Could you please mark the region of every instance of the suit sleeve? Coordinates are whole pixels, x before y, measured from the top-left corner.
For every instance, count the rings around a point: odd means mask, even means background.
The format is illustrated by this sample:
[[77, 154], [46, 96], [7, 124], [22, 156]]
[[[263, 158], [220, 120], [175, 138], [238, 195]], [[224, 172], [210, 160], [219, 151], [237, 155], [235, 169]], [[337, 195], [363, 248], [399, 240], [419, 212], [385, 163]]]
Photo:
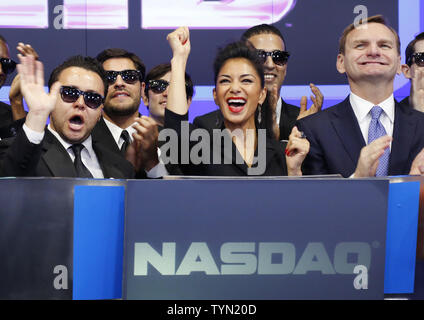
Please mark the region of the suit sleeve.
[[327, 167], [325, 157], [319, 142], [316, 136], [311, 129], [307, 122], [302, 119], [296, 122], [296, 125], [299, 131], [303, 131], [306, 137], [310, 144], [310, 150], [303, 163], [302, 167], [302, 171], [304, 175], [323, 175], [330, 174]]
[[36, 167], [41, 157], [42, 143], [38, 144], [34, 144], [29, 141], [24, 131], [20, 129], [16, 137], [3, 140], [0, 143], [0, 176], [5, 177], [9, 177], [13, 176], [17, 177], [26, 176], [36, 176]]

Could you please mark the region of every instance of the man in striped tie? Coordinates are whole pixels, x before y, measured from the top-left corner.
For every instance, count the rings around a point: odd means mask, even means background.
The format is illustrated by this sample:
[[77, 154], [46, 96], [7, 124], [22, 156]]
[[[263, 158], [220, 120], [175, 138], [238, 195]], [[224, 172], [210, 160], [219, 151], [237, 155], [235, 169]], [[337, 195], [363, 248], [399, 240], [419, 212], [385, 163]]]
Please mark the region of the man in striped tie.
[[393, 97], [395, 75], [401, 73], [400, 41], [396, 31], [387, 25], [382, 16], [373, 16], [357, 25], [351, 24], [344, 31], [340, 39], [337, 61], [337, 70], [347, 76], [351, 93], [344, 101], [317, 114], [312, 115], [298, 121], [298, 128], [304, 132], [310, 143], [310, 151], [304, 163], [304, 174], [340, 174], [345, 177], [360, 177], [414, 174], [421, 174], [420, 167], [424, 168], [424, 137], [424, 114], [399, 104]]

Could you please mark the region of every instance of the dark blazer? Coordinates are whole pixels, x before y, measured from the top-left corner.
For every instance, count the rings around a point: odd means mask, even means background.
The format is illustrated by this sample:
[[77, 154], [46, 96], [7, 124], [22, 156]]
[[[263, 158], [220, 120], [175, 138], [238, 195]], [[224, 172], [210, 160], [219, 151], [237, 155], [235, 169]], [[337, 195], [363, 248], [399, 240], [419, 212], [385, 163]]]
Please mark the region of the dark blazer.
[[[25, 132], [21, 129], [15, 137], [6, 139], [0, 141], [0, 155], [1, 161], [0, 172], [0, 176], [33, 177], [39, 176], [46, 177], [76, 177], [75, 169], [72, 161], [68, 153], [55, 136], [46, 129], [43, 141], [39, 144], [32, 144], [27, 138]], [[93, 138], [92, 144], [105, 178], [130, 179], [134, 177], [134, 169], [129, 162], [105, 148]]]
[[13, 117], [11, 109], [11, 106], [8, 105], [2, 102], [0, 102], [0, 138], [2, 139], [15, 136], [19, 129], [21, 128], [25, 121], [25, 118], [15, 121], [13, 121]]
[[[224, 164], [224, 142], [221, 140], [221, 149], [215, 148], [213, 142], [213, 129], [225, 129], [222, 117], [218, 115], [220, 121], [216, 122], [215, 126], [206, 128], [196, 124], [190, 125], [190, 133], [194, 130], [198, 128], [206, 129], [210, 138], [210, 153], [209, 164], [202, 163], [200, 164], [195, 164], [190, 161], [189, 164], [181, 164], [183, 162], [180, 160], [180, 167], [185, 175], [216, 176], [248, 176], [248, 167], [246, 163], [236, 163], [237, 156], [242, 159], [233, 142], [231, 151], [232, 163]], [[279, 142], [268, 136], [266, 138], [265, 171], [262, 176], [278, 176], [287, 175], [287, 170], [285, 160], [282, 156], [283, 152], [281, 151]], [[185, 139], [185, 143], [189, 144], [189, 154], [193, 147], [199, 143], [196, 141], [188, 141], [181, 134], [181, 123], [188, 120], [188, 114], [184, 115], [179, 115], [165, 109], [165, 128], [170, 128], [175, 130], [178, 134], [180, 145]], [[213, 159], [217, 152], [220, 152], [220, 164], [213, 163]], [[257, 158], [259, 149], [254, 152]], [[208, 118], [204, 118], [197, 121], [201, 121]], [[179, 145], [179, 152], [182, 146]], [[211, 115], [206, 116], [211, 118]]]
[[103, 117], [101, 117], [100, 121], [98, 121], [92, 132], [93, 141], [94, 140], [101, 144], [106, 148], [118, 155], [121, 155], [121, 152], [112, 134], [106, 124]]
[[[119, 148], [114, 139], [112, 134], [106, 124], [103, 117], [102, 117], [93, 130], [92, 135], [93, 138], [106, 148], [118, 155], [123, 156]], [[174, 175], [181, 175], [182, 173], [180, 169], [179, 169], [177, 165], [173, 165], [167, 164], [165, 166], [169, 174]], [[141, 172], [137, 172], [136, 178], [141, 179], [147, 178], [147, 173], [143, 170], [139, 171]], [[158, 144], [159, 148], [164, 142], [159, 141]], [[158, 126], [159, 133], [164, 127]]]
[[[340, 174], [344, 177], [348, 177], [353, 174], [356, 168], [361, 149], [366, 145], [358, 123], [348, 97], [344, 101], [319, 113], [303, 118], [296, 123], [299, 129], [304, 132], [310, 143], [310, 150], [303, 164], [303, 173], [307, 175], [326, 174]], [[424, 114], [395, 102], [395, 114], [392, 145], [389, 163], [388, 175], [399, 175], [408, 174], [413, 160], [424, 146]]]
[[300, 112], [300, 108], [296, 106], [288, 104], [282, 99], [282, 106], [279, 125], [280, 129], [280, 140], [288, 140], [290, 134], [292, 130], [295, 125], [297, 118]]
[[[290, 135], [291, 131], [295, 124], [300, 111], [299, 107], [285, 103], [286, 102], [281, 98], [282, 104], [279, 126], [280, 130], [280, 140], [288, 140]], [[197, 127], [208, 129], [212, 129], [222, 122], [223, 117], [221, 112], [219, 109], [197, 117], [193, 120], [193, 124]], [[264, 112], [262, 117], [265, 118]]]

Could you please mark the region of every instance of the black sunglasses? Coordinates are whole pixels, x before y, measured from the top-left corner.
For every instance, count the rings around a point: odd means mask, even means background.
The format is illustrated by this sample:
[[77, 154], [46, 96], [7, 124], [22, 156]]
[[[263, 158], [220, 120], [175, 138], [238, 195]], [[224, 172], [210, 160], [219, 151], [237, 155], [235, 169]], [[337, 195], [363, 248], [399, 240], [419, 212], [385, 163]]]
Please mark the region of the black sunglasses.
[[256, 50], [258, 56], [264, 64], [268, 56], [272, 56], [271, 57], [274, 63], [281, 66], [286, 64], [290, 56], [290, 53], [286, 51], [277, 50], [271, 51], [260, 50]]
[[114, 84], [116, 81], [118, 75], [120, 75], [121, 76], [123, 81], [128, 84], [133, 84], [140, 80], [141, 82], [141, 72], [138, 70], [125, 70], [121, 71], [106, 71], [107, 75], [107, 80], [109, 84], [110, 85]]
[[92, 109], [97, 109], [104, 101], [104, 96], [103, 98], [100, 94], [93, 92], [85, 92], [73, 87], [66, 86], [62, 86], [60, 90], [62, 100], [67, 103], [73, 103], [79, 99], [80, 95], [83, 95], [84, 101], [87, 106], [88, 107]]
[[[416, 65], [420, 67], [424, 67], [424, 52], [419, 52], [412, 54], [408, 60], [407, 64], [410, 66], [413, 64], [411, 63], [415, 62]], [[415, 60], [413, 61], [413, 58]]]
[[0, 62], [2, 67], [2, 69], [5, 74], [9, 74], [13, 72], [16, 68], [16, 62], [13, 61], [13, 60], [6, 58], [0, 58]]
[[[165, 91], [169, 85], [169, 82], [165, 80], [159, 79], [161, 80], [149, 80], [147, 84], [147, 88], [157, 94], [159, 94]], [[189, 86], [186, 82], [186, 92], [188, 96], [188, 89]]]

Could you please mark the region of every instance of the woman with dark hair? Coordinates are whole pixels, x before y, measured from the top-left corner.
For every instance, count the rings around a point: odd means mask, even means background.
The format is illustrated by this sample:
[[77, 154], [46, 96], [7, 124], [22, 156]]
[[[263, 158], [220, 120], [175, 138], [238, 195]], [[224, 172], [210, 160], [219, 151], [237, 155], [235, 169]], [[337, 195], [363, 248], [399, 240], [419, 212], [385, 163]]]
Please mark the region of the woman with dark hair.
[[[167, 38], [173, 52], [173, 57], [171, 61], [172, 69], [168, 99], [165, 115], [165, 128], [172, 129], [168, 132], [171, 137], [173, 132], [177, 132], [179, 144], [178, 149], [180, 166], [185, 175], [230, 176], [261, 175], [273, 176], [286, 175], [301, 175], [301, 165], [309, 149], [309, 143], [295, 127], [286, 148], [286, 159], [283, 158], [280, 145], [272, 136], [272, 130], [263, 129], [259, 124], [267, 120], [261, 118], [263, 113], [257, 111], [265, 101], [267, 96], [267, 91], [264, 85], [264, 74], [262, 65], [254, 51], [242, 42], [233, 43], [220, 50], [215, 60], [214, 66], [215, 76], [215, 87], [213, 91], [214, 101], [220, 108], [223, 118], [214, 130], [197, 129], [191, 125], [188, 130], [188, 109], [184, 78], [187, 60], [190, 52], [189, 28], [182, 27], [169, 34]], [[172, 149], [176, 146], [168, 145]]]

